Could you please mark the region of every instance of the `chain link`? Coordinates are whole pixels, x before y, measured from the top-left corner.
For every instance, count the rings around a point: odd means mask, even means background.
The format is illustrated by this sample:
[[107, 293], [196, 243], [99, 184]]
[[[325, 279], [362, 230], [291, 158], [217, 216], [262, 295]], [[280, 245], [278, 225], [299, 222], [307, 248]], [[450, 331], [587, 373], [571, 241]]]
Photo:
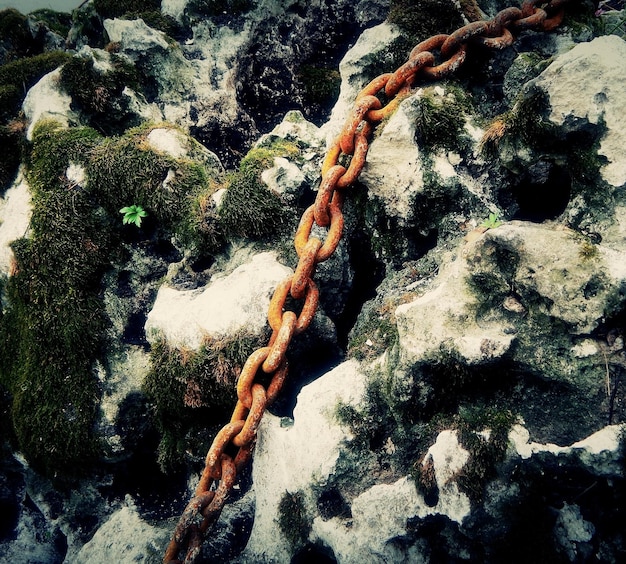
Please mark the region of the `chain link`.
[[[268, 345], [253, 352], [244, 365], [237, 383], [238, 400], [229, 423], [218, 432], [207, 455], [204, 469], [194, 495], [181, 516], [165, 555], [164, 564], [183, 563], [179, 558], [184, 553], [184, 562], [193, 563], [200, 553], [204, 536], [217, 520], [239, 472], [251, 457], [259, 424], [265, 411], [278, 396], [288, 373], [286, 353], [293, 336], [307, 330], [316, 312], [319, 301], [319, 292], [313, 278], [317, 264], [327, 260], [335, 251], [342, 237], [344, 222], [342, 210], [345, 190], [357, 180], [365, 163], [371, 133], [379, 122], [394, 112], [417, 78], [428, 80], [439, 80], [456, 72], [466, 59], [469, 44], [479, 44], [492, 49], [502, 49], [512, 44], [514, 35], [526, 30], [547, 31], [556, 28], [563, 19], [563, 8], [570, 0], [525, 0], [520, 8], [510, 7], [499, 12], [492, 20], [473, 21], [449, 34], [439, 34], [419, 43], [411, 52], [407, 61], [394, 72], [380, 75], [361, 90], [341, 132], [329, 147], [321, 169], [322, 178], [315, 202], [304, 212], [294, 238], [299, 261], [294, 273], [278, 285], [271, 299], [268, 312], [268, 322], [273, 332]], [[299, 314], [286, 308], [289, 297], [303, 303]], [[314, 225], [327, 229], [325, 241], [310, 235]], [[260, 375], [265, 382], [271, 376], [267, 388], [258, 381]], [[350, 161], [347, 168], [337, 163], [341, 160]]]

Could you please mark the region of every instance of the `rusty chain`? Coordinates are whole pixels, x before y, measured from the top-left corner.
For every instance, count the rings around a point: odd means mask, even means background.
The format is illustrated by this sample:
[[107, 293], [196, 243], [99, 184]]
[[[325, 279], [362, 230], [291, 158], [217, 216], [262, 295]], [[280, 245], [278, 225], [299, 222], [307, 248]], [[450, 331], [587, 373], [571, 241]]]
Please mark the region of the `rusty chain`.
[[[564, 13], [563, 7], [572, 0], [525, 0], [520, 8], [510, 7], [501, 11], [491, 20], [472, 21], [450, 34], [439, 34], [419, 43], [411, 52], [407, 61], [394, 72], [380, 75], [361, 90], [342, 130], [329, 147], [321, 168], [322, 178], [315, 201], [303, 214], [294, 238], [294, 243], [299, 259], [295, 272], [278, 285], [271, 299], [268, 312], [268, 322], [273, 332], [267, 346], [254, 351], [244, 364], [237, 383], [237, 402], [230, 421], [218, 432], [206, 457], [205, 466], [194, 495], [180, 518], [164, 557], [164, 564], [183, 563], [178, 557], [184, 553], [184, 562], [193, 563], [201, 551], [204, 535], [217, 521], [238, 473], [251, 457], [259, 424], [266, 409], [275, 400], [287, 376], [288, 368], [286, 353], [292, 338], [307, 329], [316, 313], [319, 301], [319, 292], [313, 278], [316, 266], [330, 257], [336, 249], [342, 236], [344, 221], [342, 210], [346, 189], [357, 180], [364, 165], [369, 146], [369, 138], [376, 124], [394, 112], [417, 78], [439, 80], [456, 72], [465, 61], [469, 44], [479, 44], [492, 49], [504, 49], [513, 43], [514, 35], [526, 30], [545, 31], [554, 29], [561, 23]], [[328, 230], [324, 241], [311, 235], [314, 224]], [[289, 298], [302, 303], [299, 314], [287, 309], [286, 303]], [[349, 163], [346, 169], [339, 161]]]

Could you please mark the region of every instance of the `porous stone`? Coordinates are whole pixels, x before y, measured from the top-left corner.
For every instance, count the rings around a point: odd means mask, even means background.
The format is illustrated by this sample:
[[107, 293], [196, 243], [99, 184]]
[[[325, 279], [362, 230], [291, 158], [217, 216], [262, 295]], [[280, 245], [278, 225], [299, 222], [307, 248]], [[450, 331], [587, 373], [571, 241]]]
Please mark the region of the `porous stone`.
[[608, 161], [601, 169], [603, 178], [614, 187], [626, 184], [626, 166], [623, 157], [626, 140], [626, 116], [623, 109], [626, 98], [626, 67], [622, 64], [626, 55], [626, 41], [616, 35], [598, 37], [587, 43], [580, 43], [566, 53], [561, 55], [535, 80], [535, 84], [547, 92], [551, 107], [549, 119], [566, 130], [578, 130], [584, 122], [598, 125], [602, 124], [607, 128], [600, 140], [599, 154], [604, 155]]
[[159, 554], [169, 539], [169, 530], [152, 525], [141, 518], [131, 500], [127, 498], [127, 505], [114, 512], [104, 524], [97, 530], [92, 539], [83, 546], [73, 561], [77, 564], [88, 564], [101, 561], [132, 562], [152, 562], [155, 554]]
[[7, 190], [2, 198], [0, 198], [0, 272], [4, 274], [9, 274], [11, 269], [11, 264], [13, 256], [13, 252], [10, 246], [13, 241], [27, 234], [32, 211], [31, 196], [29, 187], [23, 175], [19, 174], [13, 186]]
[[70, 96], [63, 91], [60, 86], [60, 68], [43, 76], [28, 92], [24, 100], [22, 107], [25, 115], [29, 122], [29, 126], [27, 132], [27, 138], [32, 141], [32, 135], [33, 129], [37, 122], [42, 119], [47, 118], [53, 119], [65, 126], [75, 125], [79, 123], [78, 117], [71, 107], [72, 100]]
[[145, 327], [146, 337], [153, 342], [162, 336], [172, 346], [184, 346], [194, 349], [200, 347], [205, 336], [217, 336], [232, 335], [240, 331], [256, 334], [260, 333], [265, 325], [269, 300], [277, 284], [290, 274], [291, 270], [277, 262], [275, 253], [269, 252], [255, 255], [251, 261], [237, 268], [226, 277], [214, 277], [205, 289], [182, 291], [166, 286], [160, 288], [154, 305], [148, 316]]

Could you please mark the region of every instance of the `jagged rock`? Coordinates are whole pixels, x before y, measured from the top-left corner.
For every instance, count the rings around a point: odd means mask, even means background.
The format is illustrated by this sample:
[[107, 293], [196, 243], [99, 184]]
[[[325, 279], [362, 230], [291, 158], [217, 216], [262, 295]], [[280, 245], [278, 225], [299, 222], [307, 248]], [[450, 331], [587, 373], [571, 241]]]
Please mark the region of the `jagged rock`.
[[102, 560], [124, 562], [151, 562], [156, 554], [160, 552], [169, 535], [169, 531], [161, 527], [153, 526], [141, 518], [131, 501], [111, 515], [105, 523], [96, 531], [91, 540], [84, 545], [75, 557], [73, 562], [86, 564]]
[[33, 128], [40, 119], [51, 118], [59, 122], [64, 126], [77, 125], [79, 122], [79, 117], [71, 108], [71, 97], [62, 90], [59, 85], [60, 77], [60, 68], [46, 75], [34, 86], [28, 92], [23, 103], [23, 110], [26, 117], [29, 121], [29, 125], [27, 133], [27, 138], [31, 141]]
[[615, 34], [596, 38], [589, 42], [580, 44], [558, 58], [536, 79], [535, 84], [547, 92], [550, 103], [550, 120], [560, 126], [565, 133], [582, 130], [586, 124], [601, 125], [607, 128], [600, 140], [599, 154], [605, 156], [608, 162], [602, 166], [601, 173], [606, 182], [614, 186], [623, 186], [626, 182], [626, 165], [623, 158], [624, 146], [626, 142], [626, 118], [623, 111], [623, 102], [626, 97], [626, 71], [621, 63], [626, 55], [626, 42]]
[[232, 335], [240, 330], [259, 335], [265, 325], [269, 300], [276, 285], [290, 274], [291, 270], [277, 262], [275, 253], [262, 253], [255, 256], [247, 263], [235, 269], [230, 275], [223, 277], [215, 277], [206, 288], [190, 291], [181, 291], [165, 286], [160, 288], [154, 305], [147, 318], [145, 329], [147, 337], [152, 341], [163, 336], [171, 345], [182, 346], [197, 349], [207, 335], [217, 336]]
[[6, 275], [10, 273], [13, 253], [9, 245], [17, 239], [24, 236], [27, 232], [30, 220], [32, 210], [30, 190], [23, 175], [19, 174], [12, 187], [8, 189], [0, 200], [0, 272]]

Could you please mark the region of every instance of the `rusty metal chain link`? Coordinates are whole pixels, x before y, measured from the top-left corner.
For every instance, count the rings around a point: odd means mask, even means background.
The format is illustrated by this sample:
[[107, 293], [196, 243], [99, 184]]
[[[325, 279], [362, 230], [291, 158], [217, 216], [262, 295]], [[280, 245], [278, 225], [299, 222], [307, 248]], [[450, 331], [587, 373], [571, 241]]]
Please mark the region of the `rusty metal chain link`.
[[[510, 7], [501, 11], [491, 20], [473, 21], [449, 34], [439, 34], [419, 43], [411, 52], [407, 61], [394, 72], [379, 75], [361, 90], [341, 132], [329, 147], [321, 168], [321, 181], [315, 202], [303, 214], [294, 238], [294, 243], [299, 259], [295, 272], [277, 286], [269, 305], [268, 322], [273, 332], [268, 345], [253, 352], [244, 364], [237, 383], [237, 402], [230, 421], [218, 432], [206, 457], [205, 466], [194, 495], [179, 520], [163, 560], [167, 564], [194, 562], [200, 553], [204, 536], [217, 520], [239, 472], [252, 456], [257, 430], [264, 412], [277, 397], [288, 374], [287, 350], [293, 337], [307, 329], [316, 313], [319, 301], [319, 292], [313, 278], [317, 265], [332, 256], [341, 240], [344, 224], [342, 209], [346, 189], [357, 180], [365, 163], [371, 134], [378, 123], [393, 113], [418, 78], [425, 80], [439, 80], [456, 72], [466, 60], [469, 44], [477, 44], [492, 49], [502, 49], [512, 45], [515, 35], [525, 30], [548, 31], [558, 26], [563, 19], [564, 7], [570, 0], [525, 0], [520, 8]], [[325, 241], [311, 235], [314, 224], [327, 229]], [[302, 303], [299, 313], [289, 310], [286, 303], [289, 298]], [[338, 163], [349, 162], [347, 168]]]

